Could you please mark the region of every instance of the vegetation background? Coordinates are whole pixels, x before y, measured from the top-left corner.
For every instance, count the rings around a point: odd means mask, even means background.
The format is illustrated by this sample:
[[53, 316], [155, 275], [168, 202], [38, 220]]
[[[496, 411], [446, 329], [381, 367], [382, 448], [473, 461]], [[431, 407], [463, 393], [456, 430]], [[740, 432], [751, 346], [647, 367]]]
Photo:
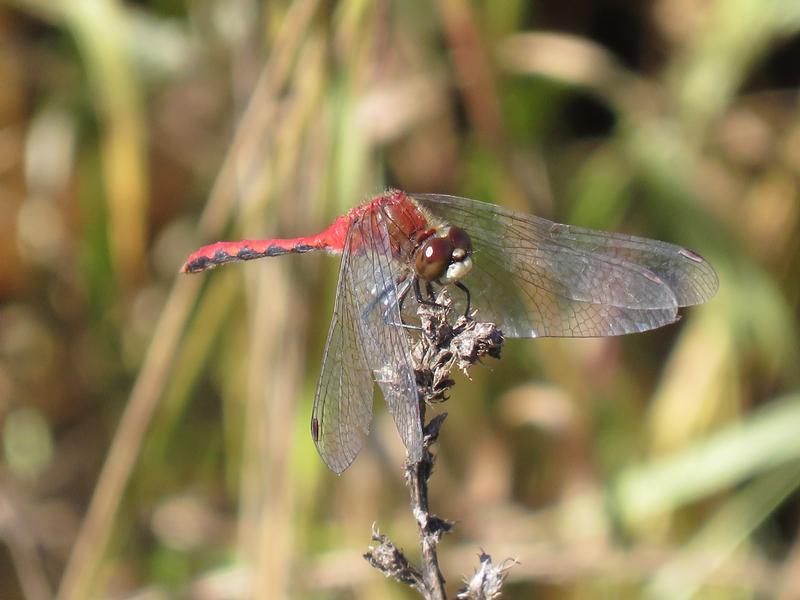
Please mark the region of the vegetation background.
[[716, 266], [722, 283], [718, 297], [663, 330], [621, 339], [510, 341], [501, 361], [473, 371], [473, 381], [460, 380], [450, 400], [432, 487], [432, 508], [459, 523], [440, 549], [451, 591], [476, 567], [478, 550], [521, 561], [510, 573], [505, 597], [800, 598], [800, 396], [797, 335], [800, 298], [800, 4], [795, 0], [409, 1], [101, 0], [13, 0], [0, 8], [0, 598], [130, 598], [408, 598], [410, 592], [380, 576], [362, 560], [373, 521], [415, 556], [416, 533], [402, 480], [402, 447], [380, 400], [369, 445], [342, 478], [331, 475], [317, 456], [308, 432], [311, 404], [333, 302], [338, 261], [316, 254], [227, 267], [200, 277], [176, 275], [186, 253], [214, 239], [308, 234], [386, 187], [469, 196], [566, 222], [656, 237], [695, 248]]

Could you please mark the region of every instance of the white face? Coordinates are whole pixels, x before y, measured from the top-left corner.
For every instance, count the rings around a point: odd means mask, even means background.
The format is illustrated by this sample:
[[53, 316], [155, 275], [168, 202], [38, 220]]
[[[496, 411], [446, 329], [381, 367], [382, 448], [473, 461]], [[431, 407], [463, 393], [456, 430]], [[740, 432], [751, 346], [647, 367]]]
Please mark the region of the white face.
[[442, 277], [441, 282], [445, 284], [450, 284], [460, 280], [468, 274], [472, 267], [472, 262], [471, 257], [467, 256], [461, 260], [452, 263], [448, 266], [444, 277]]

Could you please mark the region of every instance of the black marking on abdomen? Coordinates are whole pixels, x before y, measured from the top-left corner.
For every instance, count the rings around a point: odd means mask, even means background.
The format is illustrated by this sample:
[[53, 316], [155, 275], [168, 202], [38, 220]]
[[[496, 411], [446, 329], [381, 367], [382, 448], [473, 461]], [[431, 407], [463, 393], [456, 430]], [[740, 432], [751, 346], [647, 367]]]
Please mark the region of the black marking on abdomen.
[[248, 260], [258, 258], [264, 255], [261, 254], [248, 247], [244, 247], [239, 250], [236, 255], [236, 258], [243, 260]]
[[311, 431], [312, 439], [315, 443], [319, 441], [319, 424], [318, 420], [315, 415], [311, 420]]
[[214, 256], [212, 261], [214, 264], [218, 264], [230, 261], [236, 259], [232, 255], [222, 250], [217, 250], [214, 254]]
[[263, 254], [259, 254], [259, 256], [271, 257], [278, 256], [290, 253], [305, 253], [320, 249], [319, 247], [305, 244], [295, 246], [289, 249], [278, 246], [270, 246]]
[[194, 273], [202, 271], [207, 269], [213, 266], [214, 264], [208, 257], [203, 256], [197, 258], [190, 262], [186, 266], [186, 271], [190, 273]]

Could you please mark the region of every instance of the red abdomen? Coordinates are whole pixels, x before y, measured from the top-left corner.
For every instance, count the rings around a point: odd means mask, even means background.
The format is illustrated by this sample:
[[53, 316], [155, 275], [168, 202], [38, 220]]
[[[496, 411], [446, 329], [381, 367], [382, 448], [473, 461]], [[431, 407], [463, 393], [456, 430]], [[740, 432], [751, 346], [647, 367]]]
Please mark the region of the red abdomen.
[[[368, 219], [370, 227], [382, 229], [370, 231], [371, 240], [383, 240], [382, 226], [386, 227], [392, 252], [397, 257], [406, 257], [411, 255], [421, 239], [430, 235], [431, 229], [427, 219], [414, 202], [402, 191], [388, 191], [353, 209], [346, 215], [339, 217], [327, 228], [318, 234], [288, 239], [245, 240], [233, 242], [218, 242], [203, 247], [191, 254], [180, 271], [187, 273], [200, 272], [228, 262], [277, 256], [289, 253], [303, 253], [318, 250], [326, 250], [335, 254], [342, 254], [348, 231], [354, 221]], [[364, 243], [360, 232], [354, 229], [351, 249], [356, 250]]]

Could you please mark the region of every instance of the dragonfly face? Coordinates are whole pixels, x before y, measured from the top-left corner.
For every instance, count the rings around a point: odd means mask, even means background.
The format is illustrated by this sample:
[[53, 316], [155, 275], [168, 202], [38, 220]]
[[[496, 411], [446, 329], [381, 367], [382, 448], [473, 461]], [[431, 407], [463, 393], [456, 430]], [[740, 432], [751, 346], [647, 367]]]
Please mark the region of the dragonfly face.
[[417, 251], [415, 261], [415, 271], [417, 276], [424, 281], [445, 284], [457, 282], [469, 273], [472, 267], [472, 242], [465, 230], [457, 227], [450, 227], [444, 236], [434, 236], [427, 239], [422, 243]]

